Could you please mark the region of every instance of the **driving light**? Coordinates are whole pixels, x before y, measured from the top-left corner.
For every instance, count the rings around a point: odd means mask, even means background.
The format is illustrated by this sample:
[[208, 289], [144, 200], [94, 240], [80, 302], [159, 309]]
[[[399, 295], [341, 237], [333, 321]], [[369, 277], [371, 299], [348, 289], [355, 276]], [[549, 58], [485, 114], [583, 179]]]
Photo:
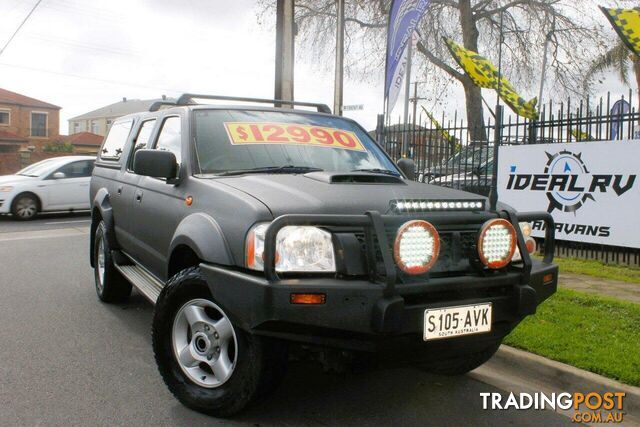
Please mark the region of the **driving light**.
[[438, 257], [440, 245], [439, 236], [437, 231], [431, 223], [421, 220], [414, 220], [404, 223], [398, 230], [394, 244], [394, 258], [399, 268], [406, 273], [415, 275], [427, 272], [434, 264]]
[[483, 264], [492, 269], [502, 268], [510, 263], [514, 255], [516, 248], [516, 232], [510, 222], [504, 219], [493, 219], [486, 222], [482, 227], [478, 239], [477, 245], [479, 258]]
[[471, 211], [484, 210], [484, 200], [412, 200], [401, 199], [399, 200], [392, 200], [390, 203], [394, 210], [400, 212], [424, 212], [448, 210], [456, 210]]
[[[276, 272], [318, 272], [322, 273], [335, 272], [335, 258], [331, 234], [319, 228], [311, 226], [285, 226], [278, 233], [276, 239]], [[264, 271], [264, 241], [268, 224], [260, 224], [251, 229], [247, 237], [246, 248], [246, 266], [251, 269], [259, 271]]]
[[11, 186], [0, 186], [0, 192], [9, 192], [13, 190], [13, 187]]

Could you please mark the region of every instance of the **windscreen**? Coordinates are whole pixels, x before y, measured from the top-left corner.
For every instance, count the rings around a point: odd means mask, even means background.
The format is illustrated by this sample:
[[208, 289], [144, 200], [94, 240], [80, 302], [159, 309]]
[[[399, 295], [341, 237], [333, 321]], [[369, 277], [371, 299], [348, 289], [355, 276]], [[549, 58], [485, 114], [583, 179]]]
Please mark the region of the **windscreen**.
[[201, 174], [214, 174], [237, 170], [289, 166], [315, 168], [327, 171], [346, 172], [365, 169], [387, 170], [399, 174], [398, 170], [377, 145], [362, 129], [350, 121], [335, 117], [298, 113], [226, 110], [195, 110], [194, 114], [195, 118], [195, 140], [198, 160]]

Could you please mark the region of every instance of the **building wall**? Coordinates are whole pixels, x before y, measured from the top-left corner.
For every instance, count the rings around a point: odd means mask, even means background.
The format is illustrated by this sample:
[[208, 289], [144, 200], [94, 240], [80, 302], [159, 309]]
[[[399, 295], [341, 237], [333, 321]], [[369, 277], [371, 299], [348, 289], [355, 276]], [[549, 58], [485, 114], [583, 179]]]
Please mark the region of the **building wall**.
[[108, 130], [109, 124], [116, 118], [106, 117], [93, 119], [85, 120], [69, 120], [69, 128], [68, 130], [69, 134], [73, 134], [81, 132], [89, 132], [94, 133], [98, 135], [105, 136]]
[[[10, 121], [9, 125], [0, 125], [0, 129], [8, 131], [30, 140], [31, 145], [38, 145], [42, 142], [59, 135], [59, 110], [55, 109], [27, 107], [0, 103], [0, 111], [8, 111], [10, 114]], [[31, 112], [39, 112], [47, 114], [47, 135], [44, 137], [31, 137]]]
[[56, 153], [32, 152], [24, 151], [26, 152], [6, 153], [0, 153], [0, 176], [5, 175], [12, 174], [29, 165], [40, 161], [46, 159], [50, 158], [70, 155], [70, 153]]

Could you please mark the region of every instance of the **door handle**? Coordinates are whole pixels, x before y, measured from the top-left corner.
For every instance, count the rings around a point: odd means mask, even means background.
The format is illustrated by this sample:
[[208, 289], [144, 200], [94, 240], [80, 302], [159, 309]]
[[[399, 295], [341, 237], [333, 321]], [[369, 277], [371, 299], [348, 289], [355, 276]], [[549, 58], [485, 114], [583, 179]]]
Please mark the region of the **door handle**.
[[122, 191], [123, 187], [121, 186], [120, 185], [117, 189], [117, 194], [120, 195], [122, 194]]

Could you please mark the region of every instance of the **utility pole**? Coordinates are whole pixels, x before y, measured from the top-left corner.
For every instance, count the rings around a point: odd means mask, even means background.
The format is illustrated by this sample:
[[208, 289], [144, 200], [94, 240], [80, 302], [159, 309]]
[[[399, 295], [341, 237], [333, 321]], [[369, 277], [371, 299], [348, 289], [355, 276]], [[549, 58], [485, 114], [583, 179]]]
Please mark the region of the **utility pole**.
[[493, 152], [493, 165], [491, 187], [489, 194], [490, 210], [494, 212], [497, 208], [498, 196], [497, 180], [499, 147], [502, 137], [503, 113], [503, 107], [500, 103], [500, 96], [502, 73], [501, 75], [502, 55], [502, 47], [504, 34], [503, 31], [503, 11], [500, 14], [500, 34], [499, 41], [498, 64], [498, 84], [497, 91], [498, 95], [496, 100], [495, 117], [494, 143]]
[[335, 70], [334, 93], [334, 114], [342, 116], [343, 98], [343, 78], [344, 56], [344, 14], [345, 0], [336, 0], [337, 29], [336, 30], [336, 47]]
[[295, 34], [294, 11], [294, 0], [277, 0], [276, 19], [276, 41], [275, 64], [275, 89], [274, 98], [283, 100], [294, 101], [294, 49], [295, 45], [294, 40]]
[[[418, 97], [417, 95], [418, 91], [417, 93], [418, 84], [425, 83], [427, 82], [425, 81], [415, 81], [413, 82], [414, 88], [414, 96], [409, 100], [412, 102], [413, 106], [413, 128], [414, 130], [417, 122], [417, 104], [419, 100], [423, 100], [427, 98], [423, 97]], [[417, 124], [420, 125], [420, 123]]]

